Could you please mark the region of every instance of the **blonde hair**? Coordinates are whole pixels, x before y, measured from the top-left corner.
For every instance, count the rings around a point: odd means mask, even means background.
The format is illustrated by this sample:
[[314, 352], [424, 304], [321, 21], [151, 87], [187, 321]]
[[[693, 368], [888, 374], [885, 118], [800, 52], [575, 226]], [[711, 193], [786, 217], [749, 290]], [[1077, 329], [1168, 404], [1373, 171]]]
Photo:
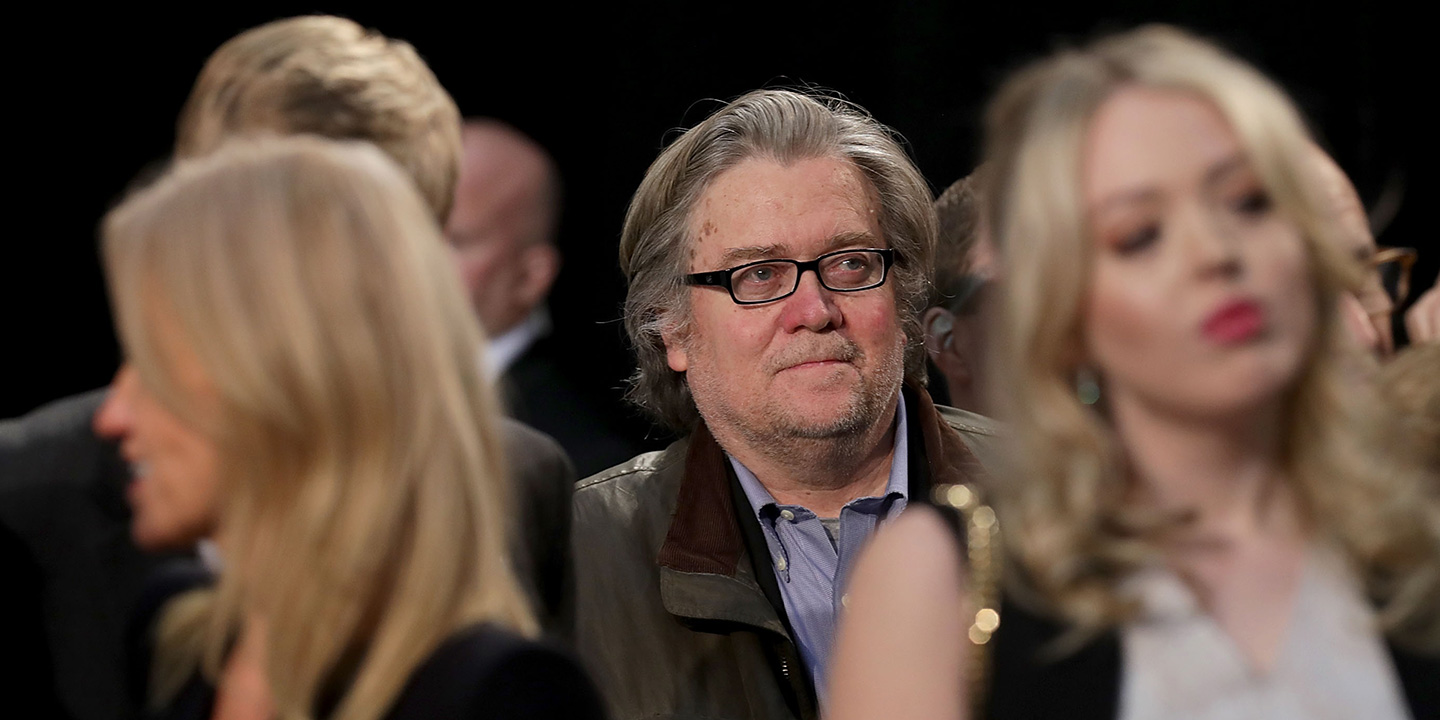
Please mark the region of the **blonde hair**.
[[161, 620], [153, 702], [164, 703], [198, 667], [213, 681], [243, 617], [256, 612], [268, 622], [269, 682], [282, 717], [309, 717], [327, 684], [352, 679], [333, 717], [377, 719], [394, 700], [411, 672], [447, 635], [467, 624], [486, 620], [528, 634], [536, 628], [505, 553], [505, 483], [494, 396], [478, 370], [476, 349], [483, 342], [429, 210], [399, 168], [373, 146], [300, 136], [229, 144], [210, 156], [181, 162], [159, 181], [115, 209], [103, 223], [104, 262], [122, 343], [145, 384], [180, 416], [203, 422], [172, 382], [158, 319], [167, 318], [212, 380], [220, 407], [218, 422], [200, 426], [218, 446], [221, 471], [218, 534], [226, 565], [215, 588], [172, 603]]
[[232, 136], [264, 133], [283, 135], [306, 133], [337, 139], [369, 141], [382, 149], [410, 176], [442, 225], [448, 216], [457, 184], [461, 149], [459, 112], [455, 103], [411, 45], [364, 28], [349, 19], [316, 15], [281, 19], [246, 31], [223, 43], [207, 60], [181, 113], [177, 127], [176, 155], [183, 158], [208, 154]]
[[1377, 379], [1382, 395], [1402, 420], [1406, 432], [1405, 437], [1414, 442], [1416, 450], [1425, 458], [1436, 483], [1440, 488], [1440, 373], [1435, 372], [1440, 366], [1440, 344], [1430, 343], [1410, 347], [1401, 351], [1391, 360], [1378, 369]]
[[[1018, 73], [1003, 86], [987, 113], [987, 153], [994, 169], [988, 208], [1005, 266], [1005, 296], [992, 345], [997, 407], [1005, 408], [1017, 444], [1015, 466], [997, 488], [1010, 548], [1020, 562], [1015, 586], [1083, 631], [1098, 631], [1126, 619], [1130, 608], [1116, 589], [1121, 579], [1155, 554], [1155, 535], [1123, 501], [1127, 474], [1123, 452], [1109, 422], [1079, 401], [1074, 390], [1091, 248], [1080, 196], [1082, 147], [1092, 116], [1117, 89], [1135, 85], [1184, 91], [1207, 100], [1225, 117], [1278, 210], [1297, 225], [1305, 238], [1320, 316], [1333, 319], [1337, 293], [1359, 282], [1353, 264], [1338, 252], [1324, 197], [1310, 173], [1309, 138], [1299, 114], [1279, 88], [1249, 65], [1178, 29], [1152, 25], [1100, 41], [1081, 51], [1063, 51]], [[1391, 418], [1378, 411], [1364, 384], [1341, 374], [1345, 349], [1332, 322], [1325, 322], [1287, 398], [1282, 463], [1313, 529], [1340, 545], [1361, 574], [1371, 595], [1383, 602], [1382, 622], [1393, 637], [1440, 645], [1440, 506], [1415, 463], [1390, 440]]]

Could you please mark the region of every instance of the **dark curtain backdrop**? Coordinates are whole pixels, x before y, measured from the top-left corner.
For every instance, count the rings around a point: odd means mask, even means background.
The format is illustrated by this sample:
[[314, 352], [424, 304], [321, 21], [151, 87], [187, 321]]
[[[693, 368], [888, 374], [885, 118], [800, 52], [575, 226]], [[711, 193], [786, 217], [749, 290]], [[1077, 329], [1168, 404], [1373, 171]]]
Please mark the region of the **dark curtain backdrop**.
[[97, 260], [95, 227], [138, 170], [167, 157], [179, 108], [206, 56], [230, 35], [268, 20], [306, 12], [338, 13], [416, 45], [467, 115], [496, 115], [532, 135], [552, 151], [564, 176], [565, 203], [560, 242], [566, 261], [551, 302], [558, 332], [576, 351], [578, 373], [616, 398], [631, 365], [617, 318], [624, 291], [615, 246], [626, 205], [648, 164], [677, 129], [691, 125], [726, 99], [760, 86], [817, 86], [840, 92], [900, 131], [935, 190], [970, 171], [977, 158], [979, 113], [1006, 71], [1060, 44], [1080, 42], [1098, 32], [1155, 20], [1179, 23], [1219, 40], [1277, 78], [1299, 102], [1319, 137], [1356, 181], [1368, 206], [1399, 203], [1380, 235], [1381, 244], [1420, 247], [1419, 288], [1433, 283], [1440, 248], [1424, 215], [1434, 186], [1430, 147], [1434, 63], [1415, 16], [1395, 5], [1220, 0], [968, 3], [922, 0], [896, 3], [596, 3], [578, 11], [547, 2], [505, 4], [207, 3], [176, 11], [134, 10], [120, 3], [89, 11], [67, 3], [35, 4], [11, 22], [8, 111], [14, 148], [10, 215], [18, 218], [3, 254], [4, 351], [0, 353], [0, 418], [20, 414], [51, 399], [103, 385], [117, 366], [117, 352]]

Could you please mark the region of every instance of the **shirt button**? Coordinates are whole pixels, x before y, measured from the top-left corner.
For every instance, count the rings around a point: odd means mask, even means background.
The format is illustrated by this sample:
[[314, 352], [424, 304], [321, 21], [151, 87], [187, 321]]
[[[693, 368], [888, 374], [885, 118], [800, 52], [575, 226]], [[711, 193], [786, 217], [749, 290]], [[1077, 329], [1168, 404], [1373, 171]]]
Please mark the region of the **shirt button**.
[[849, 596], [847, 592], [846, 594], [842, 594], [841, 599], [841, 604], [843, 608], [848, 608], [849, 604]]
[[787, 521], [793, 522], [795, 517], [793, 512], [787, 509], [780, 512], [780, 517]]
[[788, 565], [786, 559], [782, 556], [776, 556], [775, 561], [775, 565], [777, 569], [782, 572], [786, 571]]

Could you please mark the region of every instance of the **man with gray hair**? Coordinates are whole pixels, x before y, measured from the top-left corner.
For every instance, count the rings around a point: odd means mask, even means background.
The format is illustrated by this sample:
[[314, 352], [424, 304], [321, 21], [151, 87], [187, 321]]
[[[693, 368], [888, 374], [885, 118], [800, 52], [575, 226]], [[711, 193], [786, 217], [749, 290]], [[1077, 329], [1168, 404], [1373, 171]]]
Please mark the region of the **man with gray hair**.
[[923, 388], [924, 352], [918, 319], [928, 288], [937, 224], [927, 184], [888, 130], [856, 106], [831, 98], [765, 89], [738, 98], [678, 138], [650, 167], [629, 208], [621, 240], [620, 263], [629, 283], [624, 320], [639, 360], [632, 395], [644, 408], [686, 437], [663, 451], [643, 455], [577, 484], [574, 523], [578, 647], [619, 720], [645, 717], [816, 718], [823, 704], [825, 672], [849, 566], [869, 534], [912, 502], [927, 502], [932, 486], [971, 482], [996, 449], [989, 422], [979, 416], [934, 406]]

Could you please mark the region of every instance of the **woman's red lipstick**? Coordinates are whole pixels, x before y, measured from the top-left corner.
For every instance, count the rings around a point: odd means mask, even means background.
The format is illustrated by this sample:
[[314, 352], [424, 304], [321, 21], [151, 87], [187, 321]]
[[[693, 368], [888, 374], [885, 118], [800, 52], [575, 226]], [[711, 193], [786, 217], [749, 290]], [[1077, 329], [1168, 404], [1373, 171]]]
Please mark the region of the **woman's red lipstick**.
[[1223, 304], [1207, 317], [1202, 326], [1202, 332], [1210, 340], [1222, 345], [1231, 345], [1245, 342], [1255, 337], [1265, 330], [1266, 322], [1265, 312], [1259, 304], [1249, 300], [1234, 300]]

